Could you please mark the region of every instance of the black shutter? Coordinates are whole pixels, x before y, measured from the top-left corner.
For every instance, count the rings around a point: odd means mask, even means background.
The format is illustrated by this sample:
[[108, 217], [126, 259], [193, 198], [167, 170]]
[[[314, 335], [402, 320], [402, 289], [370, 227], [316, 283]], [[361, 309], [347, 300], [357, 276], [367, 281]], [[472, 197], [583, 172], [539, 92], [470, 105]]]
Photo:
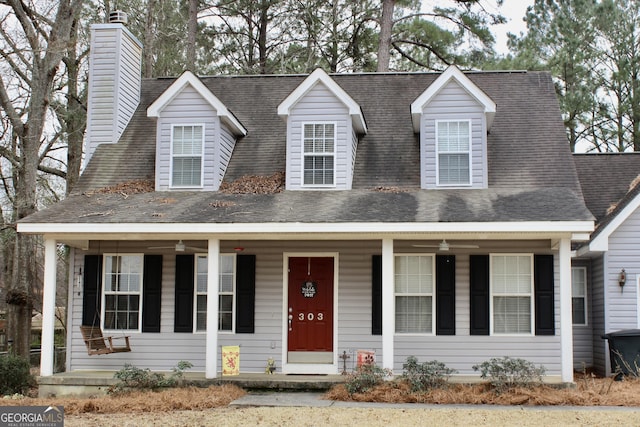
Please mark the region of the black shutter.
[[553, 266], [554, 260], [553, 255], [534, 255], [534, 283], [535, 305], [535, 335], [555, 335], [554, 305], [554, 279]]
[[455, 256], [449, 255], [436, 255], [436, 335], [455, 335]]
[[382, 335], [382, 255], [373, 255], [372, 258], [372, 335]]
[[489, 255], [470, 255], [470, 335], [489, 335]]
[[102, 266], [102, 255], [85, 255], [84, 260], [83, 293], [82, 325], [89, 326], [100, 326], [101, 292]]
[[236, 266], [236, 333], [254, 333], [255, 329], [255, 271], [256, 255], [237, 255]]
[[162, 279], [162, 255], [144, 255], [143, 285], [142, 324], [142, 332], [160, 332], [161, 297]]
[[193, 332], [193, 313], [194, 291], [194, 255], [176, 255], [175, 286], [175, 304], [174, 327], [174, 332]]

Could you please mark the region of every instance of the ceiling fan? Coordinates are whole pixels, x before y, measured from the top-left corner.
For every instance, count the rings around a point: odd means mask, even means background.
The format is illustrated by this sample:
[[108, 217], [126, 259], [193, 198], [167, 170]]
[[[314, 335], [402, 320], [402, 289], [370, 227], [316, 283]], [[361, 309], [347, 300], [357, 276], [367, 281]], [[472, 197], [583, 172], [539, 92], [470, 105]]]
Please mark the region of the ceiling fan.
[[450, 244], [444, 239], [438, 244], [413, 244], [412, 247], [425, 248], [437, 248], [441, 251], [448, 251], [452, 248], [469, 249], [476, 249], [480, 246], [473, 244]]
[[147, 248], [150, 249], [173, 249], [177, 252], [194, 251], [206, 251], [206, 249], [204, 248], [192, 246], [188, 246], [180, 239], [175, 245], [167, 246], [151, 246]]

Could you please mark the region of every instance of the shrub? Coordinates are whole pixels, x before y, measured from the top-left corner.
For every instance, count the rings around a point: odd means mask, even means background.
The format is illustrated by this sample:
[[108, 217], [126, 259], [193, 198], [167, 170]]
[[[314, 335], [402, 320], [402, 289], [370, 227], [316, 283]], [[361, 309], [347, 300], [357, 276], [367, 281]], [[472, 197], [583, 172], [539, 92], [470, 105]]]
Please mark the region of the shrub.
[[365, 364], [357, 368], [355, 372], [349, 375], [345, 383], [345, 386], [349, 394], [360, 393], [364, 392], [383, 382], [385, 378], [390, 377], [392, 374], [391, 370], [382, 368], [374, 364]]
[[172, 374], [168, 377], [162, 373], [152, 372], [148, 368], [144, 369], [138, 368], [130, 364], [125, 364], [123, 368], [115, 373], [113, 377], [120, 381], [112, 386], [108, 392], [112, 394], [117, 394], [136, 389], [137, 390], [149, 389], [154, 390], [165, 387], [173, 387], [181, 384], [184, 371], [194, 366], [189, 361], [179, 361], [177, 366], [172, 368]]
[[410, 384], [412, 391], [423, 391], [444, 386], [448, 381], [449, 377], [458, 371], [453, 369], [447, 368], [445, 364], [436, 360], [420, 363], [415, 356], [409, 356], [403, 366], [403, 373], [402, 378]]
[[493, 358], [478, 365], [471, 367], [476, 371], [480, 370], [482, 379], [489, 379], [490, 384], [494, 387], [497, 392], [501, 392], [513, 387], [518, 386], [529, 387], [541, 383], [542, 377], [546, 371], [543, 366], [536, 367], [532, 362], [519, 358], [502, 357], [504, 358]]
[[30, 372], [30, 365], [28, 360], [19, 356], [12, 354], [7, 354], [0, 357], [0, 394], [3, 395], [17, 394], [15, 393], [23, 394], [34, 384], [34, 380]]

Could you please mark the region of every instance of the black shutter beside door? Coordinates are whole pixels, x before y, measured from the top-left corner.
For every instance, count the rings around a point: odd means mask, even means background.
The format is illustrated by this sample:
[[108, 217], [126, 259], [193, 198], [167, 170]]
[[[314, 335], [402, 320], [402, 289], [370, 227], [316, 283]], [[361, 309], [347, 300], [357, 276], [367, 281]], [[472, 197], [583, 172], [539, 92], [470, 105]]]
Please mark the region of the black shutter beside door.
[[160, 332], [161, 304], [162, 272], [162, 255], [144, 255], [143, 285], [142, 324], [142, 332]]
[[382, 335], [382, 255], [373, 255], [372, 258], [372, 335]]
[[255, 273], [256, 255], [237, 255], [236, 264], [236, 333], [254, 333], [255, 329]]
[[553, 255], [534, 255], [534, 283], [535, 305], [535, 335], [555, 335], [554, 300], [554, 276], [553, 267], [554, 259]]

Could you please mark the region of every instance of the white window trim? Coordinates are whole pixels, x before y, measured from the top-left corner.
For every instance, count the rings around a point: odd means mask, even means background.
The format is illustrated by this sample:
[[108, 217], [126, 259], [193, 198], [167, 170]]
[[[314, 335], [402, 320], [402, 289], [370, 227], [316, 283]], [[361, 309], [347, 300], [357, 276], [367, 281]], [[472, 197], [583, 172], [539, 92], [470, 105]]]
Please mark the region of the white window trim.
[[[220, 253], [220, 257], [227, 256], [233, 257], [233, 280], [232, 303], [232, 330], [218, 330], [218, 334], [235, 334], [236, 326], [236, 317], [237, 309], [236, 305], [237, 295], [236, 283], [237, 271], [237, 254], [233, 253]], [[194, 256], [194, 294], [193, 298], [194, 303], [193, 308], [193, 334], [205, 334], [207, 329], [201, 330], [197, 330], [197, 297], [200, 295], [206, 295], [208, 299], [208, 292], [198, 292], [197, 285], [197, 277], [198, 273], [197, 268], [197, 257], [203, 257], [206, 261], [208, 254], [206, 253], [196, 253]], [[222, 294], [218, 288], [217, 294], [218, 298]]]
[[[170, 137], [170, 142], [169, 155], [170, 159], [169, 164], [169, 188], [174, 189], [202, 189], [204, 186], [205, 153], [205, 139], [206, 128], [204, 123], [175, 123], [171, 124]], [[200, 186], [194, 186], [190, 185], [188, 186], [174, 185], [173, 180], [173, 163], [174, 158], [187, 157], [194, 157], [192, 156], [180, 155], [174, 156], [173, 152], [174, 140], [174, 131], [176, 127], [202, 127], [202, 137], [200, 159], [201, 157], [201, 169]]]
[[[394, 329], [394, 335], [403, 336], [428, 336], [435, 335], [436, 311], [436, 258], [435, 254], [421, 253], [396, 253], [394, 256], [394, 267], [395, 265], [395, 261], [397, 257], [430, 257], [432, 266], [432, 290], [430, 295], [432, 298], [432, 314], [431, 331], [423, 332], [398, 332]], [[397, 296], [429, 296], [429, 294], [421, 293], [397, 293], [395, 289], [395, 272], [394, 275], [394, 297], [393, 301], [394, 309], [394, 316], [396, 312], [396, 307], [395, 302]]]
[[[472, 149], [473, 145], [472, 137], [473, 133], [472, 128], [473, 123], [471, 119], [451, 119], [447, 120], [435, 120], [434, 130], [435, 132], [435, 157], [436, 179], [436, 187], [443, 187], [455, 188], [459, 187], [469, 187], [473, 185], [473, 180]], [[438, 129], [439, 123], [452, 123], [455, 122], [469, 122], [469, 148], [468, 152], [469, 160], [469, 182], [467, 183], [444, 184], [440, 183], [439, 164], [439, 150]], [[447, 152], [447, 154], [463, 154], [466, 152]]]
[[[584, 288], [585, 293], [584, 296], [574, 296], [573, 291], [573, 285], [572, 288], [572, 303], [574, 298], [584, 298], [584, 313], [585, 319], [584, 323], [573, 323], [573, 325], [583, 327], [588, 325], [588, 295], [587, 272], [587, 266], [572, 266], [571, 268], [573, 277], [573, 270], [579, 271], [583, 271], [582, 272], [584, 278], [585, 290]], [[571, 317], [573, 322], [573, 305], [572, 310]]]
[[[337, 153], [338, 141], [337, 137], [338, 131], [338, 121], [309, 121], [301, 123], [300, 148], [301, 159], [300, 182], [301, 187], [306, 188], [334, 188], [338, 185], [336, 183], [337, 171]], [[329, 124], [334, 124], [334, 148], [333, 152], [317, 152], [309, 155], [318, 156], [333, 156], [333, 184], [305, 184], [304, 180], [305, 168], [305, 156], [304, 142], [305, 138], [304, 135], [305, 125], [326, 125]]]
[[[535, 279], [534, 260], [534, 254], [530, 253], [494, 253], [496, 254], [490, 254], [489, 271], [490, 269], [489, 288], [489, 319], [490, 335], [503, 337], [508, 336], [535, 336], [535, 294], [534, 283]], [[493, 265], [493, 257], [502, 257], [507, 256], [511, 256], [515, 257], [520, 256], [525, 256], [530, 257], [531, 269], [531, 278], [529, 298], [530, 298], [530, 323], [531, 331], [528, 333], [498, 333], [494, 331], [494, 312]], [[503, 294], [501, 293], [496, 296], [515, 296], [519, 297], [526, 296], [525, 294]]]
[[[101, 301], [101, 312], [100, 327], [104, 332], [125, 333], [132, 333], [141, 332], [143, 312], [142, 311], [143, 307], [144, 261], [144, 253], [104, 253], [102, 256], [102, 272]], [[105, 284], [106, 282], [106, 257], [122, 257], [124, 256], [139, 257], [141, 262], [142, 269], [140, 279], [140, 288], [137, 293], [139, 296], [138, 319], [138, 325], [137, 329], [107, 329], [105, 326], [106, 298], [107, 293]], [[134, 292], [127, 292], [126, 295], [132, 295], [137, 294]], [[109, 294], [119, 295], [119, 292], [109, 292]]]

